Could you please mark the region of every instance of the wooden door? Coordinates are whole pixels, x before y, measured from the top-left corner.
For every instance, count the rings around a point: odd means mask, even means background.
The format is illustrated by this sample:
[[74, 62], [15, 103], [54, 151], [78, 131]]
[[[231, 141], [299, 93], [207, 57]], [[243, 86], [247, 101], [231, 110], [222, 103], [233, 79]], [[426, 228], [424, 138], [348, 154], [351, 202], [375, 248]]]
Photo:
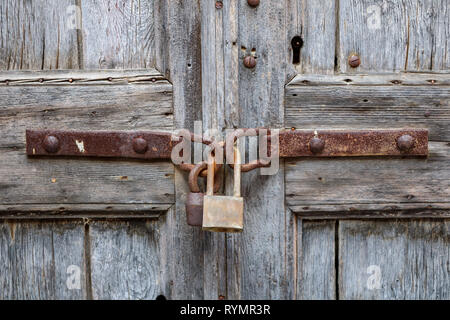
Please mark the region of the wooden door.
[[[63, 0], [0, 0], [0, 218], [0, 299], [219, 299], [449, 299], [449, 199], [449, 119], [450, 17], [448, 1], [328, 0], [261, 1], [257, 7], [248, 6], [247, 0], [199, 1]], [[28, 158], [25, 153], [25, 128], [42, 128], [97, 130], [172, 130], [182, 127], [193, 131], [195, 119], [203, 121], [203, 127], [220, 129], [257, 127], [312, 129], [329, 128], [429, 128], [430, 136], [428, 159], [283, 159], [278, 174], [264, 177], [257, 170], [243, 174], [242, 192], [245, 199], [245, 231], [241, 234], [208, 233], [186, 225], [184, 203], [188, 190], [186, 173], [166, 161], [151, 162], [76, 158]], [[244, 68], [243, 59], [250, 54], [257, 58], [256, 68]], [[348, 57], [355, 54], [361, 59], [358, 68], [349, 67]], [[232, 191], [231, 173], [227, 168], [224, 193]], [[297, 58], [292, 38], [303, 40]]]

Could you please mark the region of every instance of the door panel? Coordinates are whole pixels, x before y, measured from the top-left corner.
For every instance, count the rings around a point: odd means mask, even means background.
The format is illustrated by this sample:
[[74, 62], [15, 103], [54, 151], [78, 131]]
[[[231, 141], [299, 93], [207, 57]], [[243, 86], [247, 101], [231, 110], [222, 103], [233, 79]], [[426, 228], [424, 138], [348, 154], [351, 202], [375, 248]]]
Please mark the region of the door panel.
[[[341, 71], [346, 73], [408, 71], [449, 70], [450, 62], [448, 54], [449, 41], [449, 4], [447, 0], [386, 1], [372, 0], [367, 1], [347, 0], [341, 0], [339, 7], [339, 66]], [[358, 53], [361, 58], [361, 66], [355, 70], [348, 65], [348, 57], [353, 53]]]
[[84, 224], [80, 221], [76, 222], [72, 221], [70, 223], [64, 222], [6, 222], [0, 224], [0, 266], [2, 273], [0, 280], [0, 299], [85, 299], [87, 295], [85, 260], [84, 241]]
[[[5, 298], [30, 297], [106, 299], [152, 299], [161, 294], [170, 299], [264, 298], [303, 299], [381, 298], [445, 298], [448, 285], [448, 230], [446, 220], [396, 220], [378, 221], [332, 220], [347, 217], [363, 217], [366, 213], [395, 214], [415, 216], [448, 214], [448, 74], [399, 74], [397, 79], [385, 78], [395, 71], [448, 72], [449, 13], [447, 1], [314, 1], [302, 0], [264, 1], [256, 8], [249, 7], [246, 0], [224, 0], [222, 8], [216, 8], [215, 1], [148, 0], [92, 1], [1, 1], [0, 5], [0, 69], [143, 69], [126, 71], [42, 73], [2, 72], [0, 86], [4, 112], [0, 113], [0, 129], [5, 138], [0, 157], [2, 215], [36, 214], [32, 217], [66, 216], [80, 220], [52, 222], [0, 222], [0, 252], [6, 258]], [[186, 225], [184, 203], [188, 191], [186, 174], [166, 162], [151, 162], [91, 159], [27, 159], [24, 152], [24, 128], [30, 126], [115, 130], [192, 128], [195, 120], [203, 120], [203, 129], [245, 127], [384, 127], [417, 126], [430, 128], [430, 159], [359, 159], [287, 160], [280, 163], [280, 172], [274, 176], [260, 176], [258, 172], [243, 173], [242, 191], [245, 199], [245, 232], [240, 235], [210, 234]], [[141, 216], [158, 219], [104, 221], [95, 218], [106, 211], [114, 217]], [[300, 36], [303, 41], [298, 64], [293, 61], [292, 37]], [[255, 69], [243, 68], [242, 59], [252, 53], [258, 61]], [[361, 67], [350, 69], [347, 60], [350, 53], [360, 54]], [[74, 266], [80, 266], [80, 287], [74, 286], [73, 282]], [[228, 168], [223, 192], [231, 192], [231, 172]], [[144, 74], [150, 73], [159, 80], [153, 83]], [[387, 76], [363, 77], [375, 73]], [[353, 74], [340, 79], [339, 73]]]
[[[154, 70], [122, 74], [118, 72], [114, 73], [65, 74], [48, 72], [15, 74], [7, 73], [0, 78], [0, 82], [4, 83], [0, 88], [2, 114], [0, 128], [4, 133], [0, 148], [5, 151], [0, 154], [0, 167], [2, 194], [1, 206], [8, 211], [15, 210], [13, 206], [19, 206], [25, 204], [34, 209], [44, 205], [53, 205], [62, 214], [66, 210], [65, 203], [73, 207], [77, 204], [97, 204], [96, 210], [123, 211], [126, 204], [140, 204], [153, 205], [152, 210], [161, 210], [174, 203], [173, 176], [173, 166], [166, 161], [153, 162], [71, 158], [29, 158], [25, 156], [25, 129], [92, 130], [171, 130], [173, 126], [172, 91], [171, 85]], [[107, 78], [114, 78], [109, 84], [101, 84]], [[71, 84], [68, 79], [75, 79]], [[13, 205], [11, 209], [5, 205]], [[94, 209], [86, 207], [87, 211]], [[4, 85], [7, 78], [8, 85]]]

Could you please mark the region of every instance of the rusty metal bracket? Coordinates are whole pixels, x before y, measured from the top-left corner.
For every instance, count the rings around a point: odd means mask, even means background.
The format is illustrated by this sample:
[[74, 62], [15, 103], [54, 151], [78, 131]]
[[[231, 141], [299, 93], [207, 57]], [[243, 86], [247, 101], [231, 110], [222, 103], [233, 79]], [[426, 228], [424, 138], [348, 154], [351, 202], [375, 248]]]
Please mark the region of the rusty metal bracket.
[[[428, 129], [377, 129], [370, 130], [281, 130], [279, 134], [279, 154], [281, 158], [304, 157], [337, 157], [360, 156], [428, 156]], [[172, 150], [178, 142], [172, 140], [172, 134], [168, 132], [136, 131], [68, 131], [46, 130], [26, 130], [26, 148], [28, 156], [77, 156], [100, 157], [113, 157], [143, 159], [170, 159]]]
[[375, 130], [356, 130], [352, 131], [344, 130], [322, 130], [312, 131], [294, 130], [281, 132], [279, 141], [280, 157], [302, 157], [306, 156], [329, 157], [370, 156], [428, 156], [428, 129], [377, 129]]
[[46, 130], [26, 130], [26, 145], [27, 155], [34, 156], [76, 156], [99, 157], [114, 157], [144, 159], [170, 159], [173, 146], [179, 142], [172, 141], [172, 134], [167, 132], [137, 131], [68, 131]]

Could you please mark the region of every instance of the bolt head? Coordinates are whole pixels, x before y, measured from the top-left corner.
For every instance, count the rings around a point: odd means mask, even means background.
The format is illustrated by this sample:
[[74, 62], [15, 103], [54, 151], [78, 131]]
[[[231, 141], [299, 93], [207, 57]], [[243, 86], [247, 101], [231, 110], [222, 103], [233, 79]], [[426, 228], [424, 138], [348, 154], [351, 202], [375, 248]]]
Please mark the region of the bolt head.
[[245, 57], [243, 63], [244, 61], [244, 65], [246, 68], [250, 68], [250, 69], [255, 67], [256, 65], [256, 59], [252, 56], [250, 55]]
[[349, 60], [349, 64], [352, 68], [356, 68], [361, 64], [360, 59], [358, 55], [355, 54], [350, 56], [348, 62]]
[[411, 150], [414, 145], [414, 138], [411, 136], [407, 134], [400, 136], [397, 140], [397, 146], [400, 151], [405, 152]]
[[253, 7], [257, 7], [260, 3], [260, 0], [248, 0], [247, 2], [249, 6]]
[[221, 9], [223, 6], [223, 2], [221, 1], [216, 1], [215, 6], [216, 9]]
[[44, 138], [43, 142], [43, 146], [45, 150], [49, 153], [56, 153], [59, 149], [59, 141], [57, 137], [50, 135], [48, 135]]
[[310, 140], [309, 144], [310, 150], [313, 154], [317, 154], [323, 151], [325, 144], [325, 143], [322, 139], [315, 137], [314, 137]]
[[143, 154], [147, 151], [148, 147], [148, 144], [146, 140], [141, 137], [137, 137], [133, 139], [132, 143], [133, 149], [136, 153]]

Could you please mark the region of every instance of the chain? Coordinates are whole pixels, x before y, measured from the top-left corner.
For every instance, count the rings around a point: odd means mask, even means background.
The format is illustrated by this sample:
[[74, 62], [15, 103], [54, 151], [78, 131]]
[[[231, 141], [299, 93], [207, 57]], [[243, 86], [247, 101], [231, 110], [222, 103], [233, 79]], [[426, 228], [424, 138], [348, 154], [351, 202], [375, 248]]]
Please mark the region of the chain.
[[[227, 141], [217, 141], [205, 139], [201, 136], [191, 133], [191, 142], [201, 142], [209, 147], [209, 152], [213, 152], [217, 148], [221, 148], [226, 151], [227, 142], [234, 144], [238, 138], [245, 136], [254, 136], [254, 132], [259, 136], [260, 130], [264, 130], [268, 133], [264, 137], [270, 141], [270, 130], [261, 128], [254, 129], [239, 129], [234, 132], [228, 138], [227, 136]], [[207, 177], [207, 170], [205, 166], [200, 163], [196, 165], [194, 164], [183, 163], [177, 165], [180, 169], [186, 171], [190, 172], [194, 169], [200, 171], [196, 174], [201, 177]], [[270, 166], [270, 160], [255, 160], [248, 163], [241, 165], [241, 172], [248, 172], [255, 169]], [[217, 165], [215, 169], [215, 175], [219, 171], [222, 165]], [[233, 169], [234, 169], [234, 164], [227, 164]]]

